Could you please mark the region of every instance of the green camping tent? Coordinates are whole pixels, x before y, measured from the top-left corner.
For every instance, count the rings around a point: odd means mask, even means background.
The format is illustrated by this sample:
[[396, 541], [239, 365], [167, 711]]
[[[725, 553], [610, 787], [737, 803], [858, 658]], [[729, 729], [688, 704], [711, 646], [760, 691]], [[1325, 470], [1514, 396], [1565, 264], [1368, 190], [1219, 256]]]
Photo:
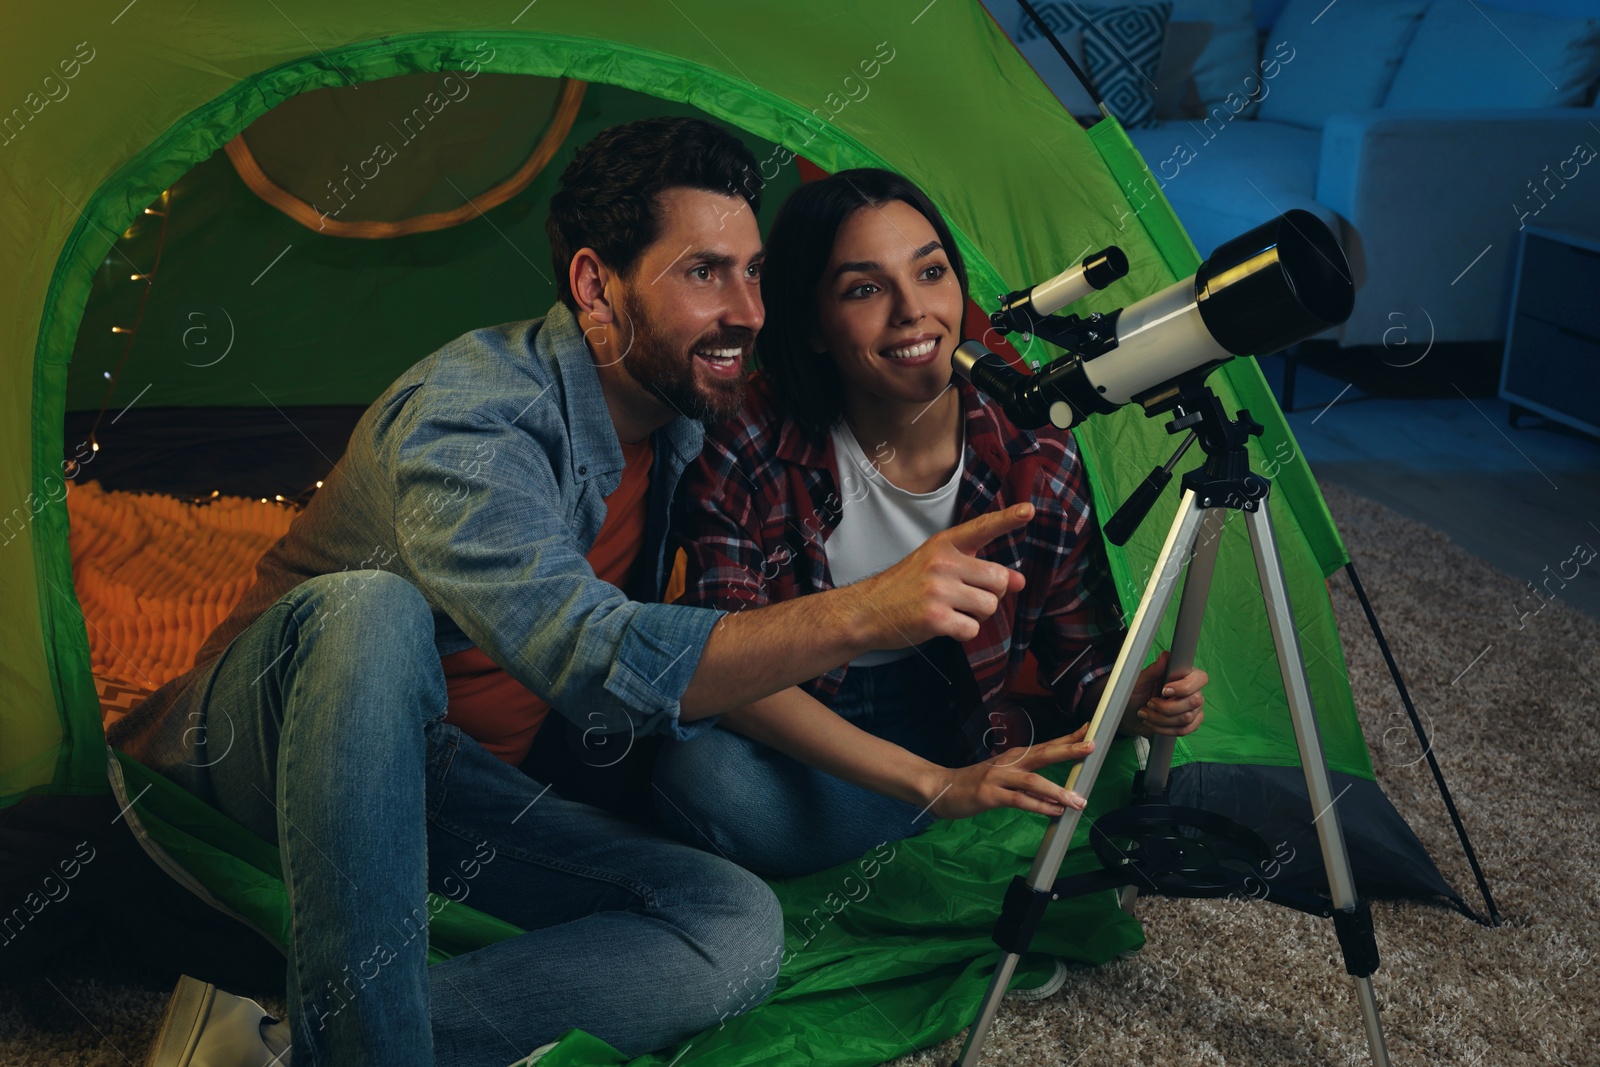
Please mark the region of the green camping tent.
[[[181, 450], [187, 411], [294, 412], [369, 402], [397, 373], [449, 338], [484, 323], [537, 316], [552, 302], [541, 204], [575, 145], [607, 124], [655, 113], [703, 114], [742, 132], [762, 160], [772, 207], [797, 180], [796, 154], [827, 170], [879, 165], [908, 174], [942, 207], [956, 233], [980, 303], [1055, 273], [1076, 253], [1117, 243], [1133, 263], [1129, 278], [1085, 303], [1090, 311], [1125, 305], [1195, 271], [1199, 257], [1116, 122], [1084, 130], [1070, 118], [975, 0], [784, 5], [712, 0], [423, 4], [411, 0], [202, 8], [165, 0], [137, 0], [96, 14], [45, 8], [11, 20], [0, 87], [4, 381], [0, 383], [0, 611], [0, 807], [33, 794], [96, 794], [109, 784], [85, 615], [74, 591], [63, 468], [82, 439], [63, 433], [72, 416], [155, 418]], [[301, 94], [464, 70], [537, 80], [527, 107], [549, 115], [573, 83], [588, 87], [546, 167], [493, 206], [455, 227], [374, 241], [321, 232], [250, 193], [222, 148], [267, 113]], [[1003, 884], [1032, 857], [1041, 823], [1012, 813], [995, 813], [909, 841], [872, 898], [797, 941], [775, 1000], [700, 1043], [682, 1064], [739, 1062], [760, 1046], [764, 1062], [875, 1061], [954, 1032], [967, 1021], [993, 957], [985, 937]], [[1251, 449], [1276, 485], [1271, 501], [1329, 763], [1334, 770], [1371, 780], [1324, 581], [1347, 557], [1310, 473], [1253, 360], [1242, 359], [1213, 375], [1213, 389], [1267, 426]], [[1206, 729], [1178, 745], [1177, 761], [1291, 767], [1299, 762], [1244, 531], [1228, 525], [1199, 661], [1211, 674]], [[113, 756], [110, 771], [139, 834], [185, 884], [282, 944], [286, 914], [274, 851], [130, 760]], [[1097, 509], [1108, 515], [1169, 449], [1163, 427], [1132, 407], [1081, 428]], [[1103, 895], [1064, 907], [1041, 934], [1038, 948], [1103, 961], [1142, 937]], [[1146, 582], [1170, 510], [1161, 507], [1126, 548], [1109, 550], [1121, 597], [1131, 611]], [[452, 903], [441, 908], [432, 932], [436, 951], [457, 951], [511, 932], [507, 926]], [[523, 146], [493, 165], [508, 169], [549, 133], [554, 118], [493, 130], [457, 153], [485, 152], [503, 136]], [[228, 358], [209, 365], [188, 346], [195, 313], [230, 325]], [[826, 873], [780, 887], [792, 915], [813, 914], [838, 886]], [[1125, 800], [1134, 760], [1122, 753], [1101, 780], [1096, 809]], [[846, 1003], [849, 987], [875, 988], [875, 1009], [900, 1014], [892, 1032]], [[138, 278], [156, 249], [164, 256], [158, 279]]]

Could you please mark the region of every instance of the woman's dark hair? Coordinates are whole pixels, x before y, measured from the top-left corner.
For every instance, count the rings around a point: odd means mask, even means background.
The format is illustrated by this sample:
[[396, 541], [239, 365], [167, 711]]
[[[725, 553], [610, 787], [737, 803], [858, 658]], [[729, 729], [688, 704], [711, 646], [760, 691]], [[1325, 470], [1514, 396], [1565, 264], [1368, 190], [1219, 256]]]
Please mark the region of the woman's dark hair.
[[817, 288], [831, 255], [839, 227], [854, 211], [898, 199], [922, 213], [934, 230], [960, 284], [964, 305], [969, 292], [964, 263], [942, 214], [915, 184], [903, 176], [876, 167], [846, 170], [800, 187], [783, 204], [767, 238], [761, 285], [766, 320], [757, 337], [757, 356], [762, 373], [771, 384], [775, 401], [782, 411], [815, 433], [830, 430], [843, 416], [843, 382], [830, 354], [814, 352], [810, 343], [818, 333]]
[[558, 191], [551, 197], [546, 225], [559, 298], [571, 310], [577, 310], [569, 279], [570, 262], [577, 249], [591, 246], [608, 266], [628, 278], [642, 252], [660, 235], [656, 196], [667, 188], [688, 187], [745, 198], [753, 213], [759, 210], [762, 183], [754, 156], [738, 138], [712, 123], [693, 118], [657, 117], [609, 127], [580, 148], [562, 174]]

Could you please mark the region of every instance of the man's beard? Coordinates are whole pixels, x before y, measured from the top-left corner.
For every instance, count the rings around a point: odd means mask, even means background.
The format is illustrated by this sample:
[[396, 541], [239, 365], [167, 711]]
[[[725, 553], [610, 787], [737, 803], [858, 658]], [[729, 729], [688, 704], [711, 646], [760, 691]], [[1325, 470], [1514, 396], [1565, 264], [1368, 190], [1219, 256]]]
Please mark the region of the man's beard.
[[729, 379], [701, 381], [696, 371], [693, 350], [704, 348], [751, 348], [754, 332], [744, 327], [734, 327], [697, 339], [688, 351], [676, 349], [653, 328], [647, 316], [641, 314], [630, 296], [617, 300], [622, 335], [627, 338], [620, 363], [630, 377], [686, 417], [707, 423], [729, 418], [741, 409], [744, 393], [744, 378], [742, 374]]

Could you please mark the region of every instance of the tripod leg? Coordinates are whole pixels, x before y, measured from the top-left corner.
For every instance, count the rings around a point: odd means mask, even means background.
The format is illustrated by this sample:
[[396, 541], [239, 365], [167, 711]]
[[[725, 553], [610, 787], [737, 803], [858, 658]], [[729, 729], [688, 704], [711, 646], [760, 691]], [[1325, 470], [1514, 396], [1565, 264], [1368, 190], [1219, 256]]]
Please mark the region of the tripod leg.
[[[1174, 593], [1183, 562], [1193, 551], [1205, 514], [1192, 490], [1186, 490], [1154, 569], [1088, 730], [1095, 749], [1069, 773], [1065, 786], [1087, 798], [1106, 759], [1143, 664]], [[974, 1067], [1020, 956], [1027, 948], [1033, 922], [1022, 921], [1020, 934], [1001, 943], [1003, 952], [958, 1061], [959, 1067]], [[1041, 912], [1050, 895], [1081, 814], [1070, 808], [1061, 816], [1051, 819], [1026, 880], [1033, 906]], [[1011, 909], [1014, 894], [1008, 893], [1007, 909]]]
[[[1185, 673], [1194, 666], [1194, 658], [1215, 565], [1219, 543], [1228, 513], [1224, 508], [1206, 510], [1184, 583], [1184, 589], [1175, 626], [1168, 668], [1168, 677]], [[1144, 786], [1146, 795], [1165, 794], [1175, 746], [1175, 738], [1163, 734], [1149, 739], [1149, 750], [1145, 768]], [[1139, 891], [1138, 885], [1127, 885], [1120, 892], [1119, 902], [1124, 911], [1133, 914]]]
[[1245, 512], [1257, 569], [1311, 803], [1335, 916], [1335, 923], [1348, 972], [1352, 975], [1375, 1066], [1388, 1067], [1389, 1059], [1370, 977], [1377, 966], [1378, 957], [1367, 905], [1357, 895], [1324, 753], [1272, 524], [1264, 497], [1257, 510]]
[[[1222, 533], [1229, 513], [1223, 508], [1206, 509], [1185, 582], [1174, 632], [1168, 668], [1169, 677], [1185, 673], [1192, 668]], [[1153, 794], [1165, 792], [1176, 738], [1159, 735], [1151, 739], [1145, 778], [1146, 792]]]

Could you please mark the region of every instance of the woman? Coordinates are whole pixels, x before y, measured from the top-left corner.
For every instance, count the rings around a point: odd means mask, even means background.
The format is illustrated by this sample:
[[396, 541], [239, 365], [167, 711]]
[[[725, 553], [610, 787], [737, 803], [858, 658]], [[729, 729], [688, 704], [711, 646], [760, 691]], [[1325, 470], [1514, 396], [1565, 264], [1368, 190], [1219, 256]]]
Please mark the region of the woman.
[[[716, 730], [663, 748], [655, 773], [657, 811], [672, 832], [765, 875], [786, 876], [817, 871], [924, 828], [936, 817], [961, 817], [1003, 805], [1054, 816], [1084, 803], [1034, 770], [1088, 754], [1084, 734], [1122, 637], [1117, 608], [1075, 444], [1066, 431], [1021, 431], [987, 398], [951, 373], [968, 295], [963, 263], [941, 214], [912, 182], [884, 170], [858, 168], [803, 186], [786, 201], [770, 232], [761, 284], [767, 319], [757, 341], [760, 366], [740, 416], [708, 430], [702, 459], [685, 474], [687, 586], [682, 602], [734, 610], [849, 584], [891, 566], [939, 531], [1009, 505], [1032, 502], [1036, 512], [1028, 525], [983, 547], [978, 555], [1020, 570], [1026, 583], [982, 623], [976, 639], [866, 655], [806, 685], [726, 715]], [[1166, 653], [1142, 673], [1122, 727], [1129, 733], [1185, 735], [1201, 724], [1205, 673], [1197, 670], [1163, 684]], [[1030, 649], [1061, 714], [1030, 712], [1012, 694]], [[1077, 722], [1077, 732], [1046, 742]]]

